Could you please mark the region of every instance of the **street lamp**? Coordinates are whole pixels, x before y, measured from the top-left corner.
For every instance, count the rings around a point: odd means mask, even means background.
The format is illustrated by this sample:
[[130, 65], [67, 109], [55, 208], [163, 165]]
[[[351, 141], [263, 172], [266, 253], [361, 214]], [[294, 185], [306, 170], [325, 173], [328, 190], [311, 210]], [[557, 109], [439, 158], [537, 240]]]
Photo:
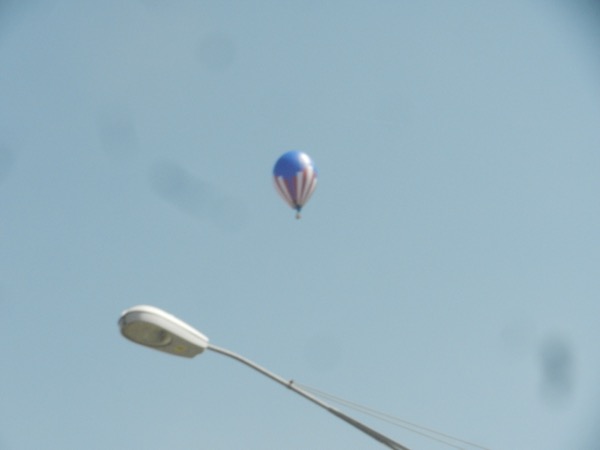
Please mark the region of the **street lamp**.
[[286, 380], [251, 361], [235, 353], [211, 344], [206, 336], [186, 323], [158, 308], [144, 305], [139, 305], [126, 310], [122, 314], [118, 322], [122, 335], [136, 343], [165, 352], [180, 356], [191, 358], [208, 349], [236, 360], [248, 366], [314, 403], [390, 448], [396, 450], [409, 450], [408, 448], [387, 437], [355, 419], [350, 417], [311, 394], [295, 385], [292, 380]]

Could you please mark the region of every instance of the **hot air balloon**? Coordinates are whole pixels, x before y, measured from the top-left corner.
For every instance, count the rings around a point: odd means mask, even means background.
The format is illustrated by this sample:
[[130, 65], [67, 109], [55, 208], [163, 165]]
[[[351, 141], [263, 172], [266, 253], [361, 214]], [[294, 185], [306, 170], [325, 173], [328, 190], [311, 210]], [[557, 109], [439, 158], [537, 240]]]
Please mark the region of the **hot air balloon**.
[[300, 219], [300, 211], [309, 199], [314, 191], [317, 183], [317, 171], [311, 158], [305, 153], [298, 151], [288, 151], [281, 156], [277, 161], [274, 167], [273, 172], [276, 189], [282, 197], [291, 207], [297, 211], [296, 218]]

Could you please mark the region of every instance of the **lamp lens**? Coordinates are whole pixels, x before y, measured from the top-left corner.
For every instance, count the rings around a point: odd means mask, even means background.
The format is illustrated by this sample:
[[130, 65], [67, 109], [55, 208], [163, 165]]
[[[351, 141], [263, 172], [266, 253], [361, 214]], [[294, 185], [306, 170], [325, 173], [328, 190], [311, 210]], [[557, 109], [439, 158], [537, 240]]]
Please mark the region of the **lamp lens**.
[[125, 336], [134, 341], [140, 344], [152, 347], [161, 347], [171, 344], [172, 336], [165, 330], [155, 325], [142, 322], [133, 322], [126, 325], [122, 331]]

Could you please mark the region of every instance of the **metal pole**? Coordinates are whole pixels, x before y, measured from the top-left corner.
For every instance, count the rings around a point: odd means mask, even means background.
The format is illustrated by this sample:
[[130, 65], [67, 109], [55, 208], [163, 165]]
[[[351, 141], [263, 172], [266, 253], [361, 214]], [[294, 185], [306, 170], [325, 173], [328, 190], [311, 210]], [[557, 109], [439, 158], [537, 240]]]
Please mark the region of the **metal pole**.
[[287, 380], [273, 373], [253, 362], [231, 351], [209, 344], [208, 349], [232, 358], [248, 366], [300, 395], [314, 403], [368, 435], [381, 443], [394, 450], [411, 450], [380, 433], [372, 429], [366, 425], [336, 409], [310, 393], [296, 386], [292, 380]]

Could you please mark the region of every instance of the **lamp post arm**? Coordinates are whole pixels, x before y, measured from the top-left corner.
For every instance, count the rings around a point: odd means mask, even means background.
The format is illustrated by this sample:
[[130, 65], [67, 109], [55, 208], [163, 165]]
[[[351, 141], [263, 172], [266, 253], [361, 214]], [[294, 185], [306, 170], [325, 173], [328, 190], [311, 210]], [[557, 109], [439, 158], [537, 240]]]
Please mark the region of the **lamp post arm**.
[[292, 380], [286, 380], [242, 356], [228, 350], [216, 346], [212, 344], [208, 344], [207, 349], [221, 354], [236, 360], [248, 366], [300, 395], [321, 407], [346, 422], [383, 444], [394, 450], [411, 450], [400, 444], [353, 418], [343, 413], [312, 394], [296, 386]]

